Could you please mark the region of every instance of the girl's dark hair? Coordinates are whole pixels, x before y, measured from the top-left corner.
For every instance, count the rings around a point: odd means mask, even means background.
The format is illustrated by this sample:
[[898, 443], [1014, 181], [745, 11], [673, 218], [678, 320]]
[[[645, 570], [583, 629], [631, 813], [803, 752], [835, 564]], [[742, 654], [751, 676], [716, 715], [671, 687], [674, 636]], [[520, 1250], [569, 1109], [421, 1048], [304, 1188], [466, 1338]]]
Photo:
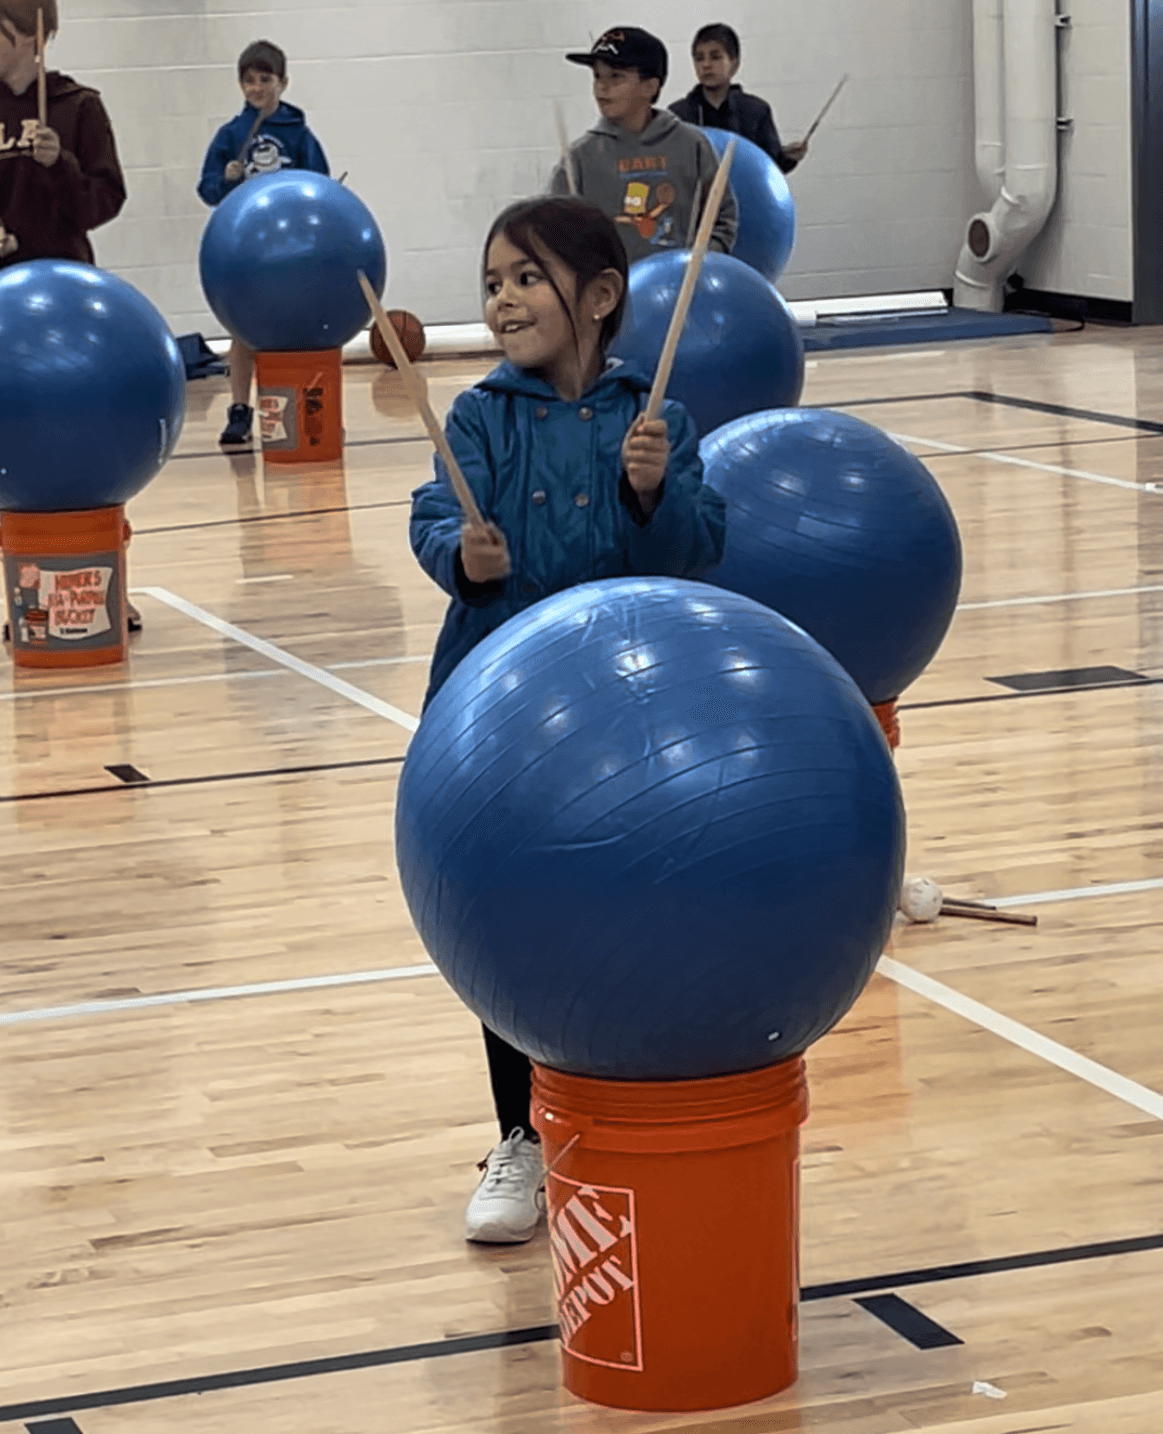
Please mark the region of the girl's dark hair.
[[277, 79], [286, 79], [287, 71], [287, 62], [285, 52], [280, 48], [269, 41], [259, 40], [248, 45], [241, 54], [238, 61], [238, 74], [241, 79], [249, 69], [274, 75]]
[[[494, 222], [485, 241], [482, 263], [482, 282], [487, 268], [489, 248], [499, 234], [534, 261], [543, 264], [547, 254], [558, 259], [576, 276], [576, 296], [604, 271], [613, 269], [623, 278], [622, 294], [613, 311], [604, 319], [599, 337], [599, 347], [603, 355], [620, 329], [627, 301], [628, 262], [624, 245], [612, 220], [594, 205], [578, 197], [548, 196], [520, 201], [508, 207]], [[554, 289], [578, 338], [572, 308], [547, 269], [546, 277]]]
[[720, 23], [705, 25], [696, 34], [692, 43], [692, 54], [700, 44], [717, 42], [722, 46], [732, 61], [740, 60], [741, 48], [739, 37], [736, 31], [728, 25]]

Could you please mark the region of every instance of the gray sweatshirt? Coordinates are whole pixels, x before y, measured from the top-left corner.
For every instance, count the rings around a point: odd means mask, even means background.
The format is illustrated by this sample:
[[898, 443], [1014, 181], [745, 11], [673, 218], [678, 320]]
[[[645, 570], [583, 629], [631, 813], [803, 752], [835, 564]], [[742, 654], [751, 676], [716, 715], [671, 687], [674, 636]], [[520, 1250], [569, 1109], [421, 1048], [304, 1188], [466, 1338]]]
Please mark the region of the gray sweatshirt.
[[[615, 219], [631, 263], [663, 250], [688, 247], [718, 165], [718, 157], [703, 133], [666, 111], [656, 111], [646, 128], [638, 134], [603, 118], [569, 148], [568, 159], [579, 193]], [[712, 232], [711, 249], [730, 253], [736, 237], [737, 207], [729, 186]], [[571, 192], [564, 161], [556, 167], [550, 181], [550, 192], [561, 195]]]

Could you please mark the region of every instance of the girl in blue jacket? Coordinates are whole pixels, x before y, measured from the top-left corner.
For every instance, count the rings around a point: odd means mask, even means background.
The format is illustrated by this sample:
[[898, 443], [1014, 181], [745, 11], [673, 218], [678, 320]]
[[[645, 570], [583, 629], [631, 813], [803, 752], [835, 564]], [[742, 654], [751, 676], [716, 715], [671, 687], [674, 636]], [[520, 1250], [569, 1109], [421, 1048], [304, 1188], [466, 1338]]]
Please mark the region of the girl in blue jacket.
[[[486, 242], [484, 260], [485, 318], [506, 356], [501, 366], [455, 400], [445, 426], [450, 446], [489, 525], [485, 531], [467, 528], [443, 463], [436, 458], [436, 477], [413, 493], [410, 539], [420, 565], [452, 598], [432, 661], [425, 707], [464, 655], [510, 617], [549, 595], [581, 582], [623, 575], [697, 577], [719, 563], [723, 549], [726, 510], [719, 496], [703, 485], [695, 424], [681, 404], [667, 402], [659, 421], [643, 420], [649, 380], [606, 355], [626, 308], [626, 251], [611, 219], [581, 198], [545, 197], [514, 204], [496, 220]], [[531, 1067], [527, 1058], [485, 1029], [485, 1041], [502, 1140], [483, 1164], [486, 1173], [466, 1212], [467, 1239], [516, 1244], [532, 1237], [543, 1208], [541, 1158], [529, 1117]]]

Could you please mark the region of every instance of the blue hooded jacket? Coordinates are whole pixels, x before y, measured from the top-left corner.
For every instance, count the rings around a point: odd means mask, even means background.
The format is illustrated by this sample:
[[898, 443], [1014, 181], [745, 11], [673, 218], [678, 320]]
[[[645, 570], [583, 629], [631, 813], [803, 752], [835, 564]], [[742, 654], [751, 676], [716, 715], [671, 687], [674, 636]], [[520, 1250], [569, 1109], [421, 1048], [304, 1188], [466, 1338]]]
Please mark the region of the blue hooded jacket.
[[[197, 191], [206, 204], [215, 206], [248, 178], [289, 168], [306, 169], [326, 175], [330, 173], [328, 162], [318, 141], [308, 127], [302, 109], [281, 101], [274, 113], [259, 123], [259, 111], [248, 104], [240, 114], [219, 129], [207, 150]], [[232, 161], [242, 161], [245, 175], [240, 180], [226, 180], [225, 168]]]
[[621, 450], [626, 434], [645, 404], [650, 385], [637, 371], [612, 360], [590, 389], [575, 403], [561, 399], [551, 385], [506, 361], [454, 401], [446, 425], [447, 439], [485, 518], [497, 524], [507, 541], [513, 571], [502, 583], [469, 584], [459, 561], [462, 515], [442, 460], [435, 459], [436, 478], [414, 491], [409, 540], [424, 571], [453, 598], [434, 652], [425, 707], [461, 659], [480, 641], [510, 617], [550, 595], [588, 580], [627, 575], [697, 577], [713, 568], [722, 557], [726, 523], [724, 500], [703, 483], [696, 428], [685, 408], [671, 401], [663, 406], [672, 449], [657, 508], [647, 517], [623, 473]]

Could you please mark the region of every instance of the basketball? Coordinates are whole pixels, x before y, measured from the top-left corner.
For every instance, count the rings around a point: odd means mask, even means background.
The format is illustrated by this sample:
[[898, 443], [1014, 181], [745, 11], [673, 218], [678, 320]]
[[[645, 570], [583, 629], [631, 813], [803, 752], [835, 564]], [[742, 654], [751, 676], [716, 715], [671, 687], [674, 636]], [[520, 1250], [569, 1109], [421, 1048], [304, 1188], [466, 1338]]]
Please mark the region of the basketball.
[[[416, 315], [402, 309], [392, 309], [387, 315], [401, 341], [405, 352], [410, 361], [414, 363], [422, 356], [426, 347], [426, 335], [423, 325]], [[395, 363], [374, 323], [370, 330], [370, 348], [376, 358], [390, 368], [395, 368]]]

